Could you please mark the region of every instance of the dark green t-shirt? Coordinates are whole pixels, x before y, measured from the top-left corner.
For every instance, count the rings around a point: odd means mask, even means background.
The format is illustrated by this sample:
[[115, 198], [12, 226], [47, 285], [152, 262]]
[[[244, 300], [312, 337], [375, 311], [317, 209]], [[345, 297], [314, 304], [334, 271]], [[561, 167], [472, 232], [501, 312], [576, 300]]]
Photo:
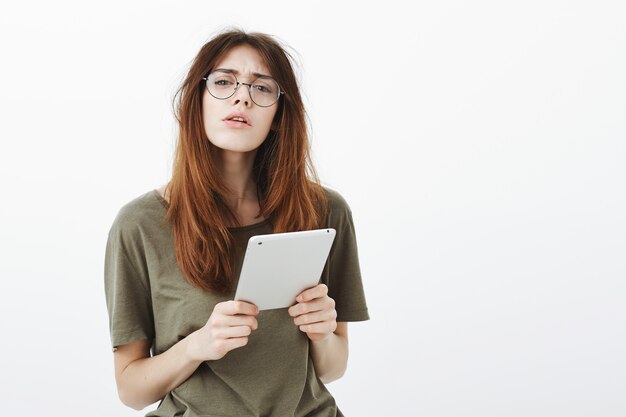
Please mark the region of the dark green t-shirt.
[[[110, 322], [111, 339], [113, 347], [144, 339], [151, 342], [153, 355], [160, 354], [205, 324], [217, 303], [232, 299], [235, 293], [223, 296], [204, 291], [189, 284], [185, 279], [176, 262], [171, 225], [163, 222], [168, 206], [156, 189], [129, 202], [121, 208], [110, 230], [106, 249], [104, 274], [106, 299]], [[258, 329], [251, 334], [247, 345], [229, 352], [222, 359], [204, 362], [186, 381], [165, 396], [157, 408], [146, 416], [212, 416], [217, 417], [284, 416], [342, 416], [329, 392], [316, 375], [310, 355], [308, 338], [293, 322], [286, 309], [264, 310], [258, 316]], [[350, 209], [345, 201], [337, 192], [326, 189], [330, 207], [328, 223], [337, 233], [320, 281], [329, 286], [329, 296], [336, 301], [337, 322], [360, 321], [369, 319], [361, 280], [355, 234]], [[272, 233], [271, 223], [267, 220], [257, 224], [229, 229], [236, 243], [237, 262], [236, 271], [240, 270], [247, 241], [251, 236]]]

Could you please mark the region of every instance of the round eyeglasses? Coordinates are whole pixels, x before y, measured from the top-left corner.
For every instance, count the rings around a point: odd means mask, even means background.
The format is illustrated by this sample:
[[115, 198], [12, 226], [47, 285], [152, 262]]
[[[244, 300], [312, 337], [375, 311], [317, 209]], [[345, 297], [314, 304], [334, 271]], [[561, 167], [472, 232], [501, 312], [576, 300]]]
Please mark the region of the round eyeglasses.
[[222, 100], [227, 99], [233, 96], [241, 85], [248, 87], [248, 91], [251, 99], [255, 104], [261, 107], [268, 107], [277, 102], [280, 97], [284, 93], [280, 88], [278, 84], [273, 78], [266, 76], [260, 76], [251, 83], [247, 83], [239, 82], [232, 72], [220, 70], [216, 70], [203, 79], [206, 83], [207, 90], [214, 98]]

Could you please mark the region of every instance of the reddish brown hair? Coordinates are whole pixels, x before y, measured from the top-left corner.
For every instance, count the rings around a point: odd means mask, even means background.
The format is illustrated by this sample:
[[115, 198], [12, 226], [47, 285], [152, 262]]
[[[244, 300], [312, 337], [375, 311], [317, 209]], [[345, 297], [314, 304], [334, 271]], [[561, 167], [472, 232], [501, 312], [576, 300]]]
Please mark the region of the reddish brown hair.
[[206, 290], [225, 294], [232, 291], [234, 275], [234, 255], [233, 240], [227, 225], [238, 223], [234, 214], [224, 202], [229, 191], [222, 181], [215, 163], [215, 148], [207, 138], [202, 121], [202, 97], [205, 87], [202, 78], [207, 76], [221, 57], [233, 47], [244, 44], [249, 45], [259, 52], [273, 77], [285, 92], [277, 103], [278, 108], [269, 134], [257, 152], [253, 172], [257, 185], [261, 215], [271, 221], [275, 233], [321, 228], [327, 213], [327, 201], [310, 159], [310, 147], [304, 107], [292, 65], [293, 58], [278, 42], [268, 35], [234, 30], [220, 34], [205, 44], [195, 58], [184, 81], [175, 96], [175, 112], [179, 127], [179, 135], [174, 157], [172, 178], [168, 186], [171, 202], [165, 219], [171, 222], [178, 265], [189, 282]]

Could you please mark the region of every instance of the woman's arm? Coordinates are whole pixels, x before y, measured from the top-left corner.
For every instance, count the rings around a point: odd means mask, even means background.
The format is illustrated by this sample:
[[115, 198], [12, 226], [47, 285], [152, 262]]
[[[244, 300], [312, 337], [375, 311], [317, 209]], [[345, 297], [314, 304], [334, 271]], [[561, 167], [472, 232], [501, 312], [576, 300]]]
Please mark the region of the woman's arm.
[[202, 361], [191, 361], [185, 353], [189, 342], [190, 335], [162, 354], [150, 358], [148, 340], [142, 340], [120, 346], [114, 351], [115, 372], [118, 394], [124, 404], [135, 409], [140, 410], [164, 397], [167, 393], [185, 381], [195, 370]]
[[148, 340], [142, 340], [119, 346], [114, 354], [115, 374], [119, 397], [124, 404], [138, 410], [161, 399], [168, 393], [187, 379], [203, 361], [220, 359], [231, 350], [247, 345], [249, 334], [259, 326], [256, 319], [258, 312], [257, 307], [248, 303], [237, 301], [227, 301], [216, 305], [206, 325], [189, 335], [161, 354], [150, 357]]
[[347, 367], [348, 353], [348, 337], [347, 322], [336, 323], [337, 314], [334, 300], [328, 296], [328, 287], [324, 284], [320, 284], [303, 292], [296, 298], [297, 304], [289, 308], [289, 313], [294, 319], [294, 323], [299, 326], [300, 330], [306, 333], [311, 341], [311, 355], [317, 376], [325, 383], [329, 383], [343, 376]]
[[344, 374], [346, 370], [348, 357], [348, 327], [346, 322], [339, 322], [334, 333], [330, 334], [328, 338], [317, 341], [312, 340], [310, 344], [311, 346], [311, 354], [316, 373], [325, 384], [341, 378]]

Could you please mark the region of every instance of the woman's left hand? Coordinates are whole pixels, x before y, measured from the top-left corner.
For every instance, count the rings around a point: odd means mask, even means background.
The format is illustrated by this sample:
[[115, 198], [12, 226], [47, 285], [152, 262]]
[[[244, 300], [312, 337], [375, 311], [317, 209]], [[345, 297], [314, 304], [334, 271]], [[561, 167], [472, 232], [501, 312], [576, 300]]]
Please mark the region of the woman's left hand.
[[335, 301], [328, 296], [328, 287], [323, 283], [302, 292], [296, 299], [297, 303], [289, 308], [288, 312], [294, 319], [294, 323], [298, 326], [301, 331], [305, 332], [311, 341], [317, 341], [325, 339], [336, 330], [337, 326], [336, 318]]

